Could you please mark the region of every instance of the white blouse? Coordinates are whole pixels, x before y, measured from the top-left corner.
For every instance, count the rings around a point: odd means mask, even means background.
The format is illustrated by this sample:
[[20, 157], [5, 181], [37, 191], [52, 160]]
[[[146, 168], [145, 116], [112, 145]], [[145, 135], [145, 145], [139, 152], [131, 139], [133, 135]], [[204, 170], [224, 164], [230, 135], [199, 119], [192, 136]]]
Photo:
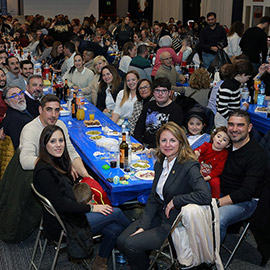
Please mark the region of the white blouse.
[[132, 116], [134, 103], [136, 102], [137, 98], [136, 94], [133, 98], [132, 98], [130, 93], [129, 97], [121, 107], [120, 108], [120, 104], [123, 98], [124, 92], [124, 90], [121, 90], [118, 94], [116, 99], [116, 103], [114, 111], [114, 113], [118, 114], [120, 117], [121, 118], [129, 118]]
[[105, 105], [106, 103], [106, 109], [110, 110], [114, 110], [115, 106], [115, 102], [113, 98], [110, 90], [110, 86], [109, 85], [105, 91], [106, 93]]
[[163, 169], [157, 184], [156, 188], [156, 192], [162, 200], [164, 200], [163, 193], [163, 188], [169, 175], [172, 168], [177, 157], [176, 157], [170, 162], [169, 163], [166, 157], [164, 160], [163, 165]]

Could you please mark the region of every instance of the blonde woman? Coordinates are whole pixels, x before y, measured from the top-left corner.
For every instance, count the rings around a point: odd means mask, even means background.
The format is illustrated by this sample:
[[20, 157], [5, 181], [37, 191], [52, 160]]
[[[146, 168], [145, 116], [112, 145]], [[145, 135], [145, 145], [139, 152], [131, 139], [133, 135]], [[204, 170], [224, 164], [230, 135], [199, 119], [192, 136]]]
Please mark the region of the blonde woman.
[[90, 85], [89, 89], [87, 89], [87, 92], [91, 93], [91, 101], [96, 107], [98, 94], [99, 84], [100, 74], [103, 67], [109, 64], [105, 57], [98, 55], [100, 56], [96, 56], [93, 60], [93, 70], [95, 74]]
[[117, 96], [115, 107], [114, 111], [113, 111], [111, 119], [116, 123], [117, 123], [119, 119], [129, 118], [132, 116], [134, 103], [137, 101], [136, 90], [137, 84], [139, 79], [139, 74], [135, 71], [129, 71], [126, 76], [124, 85], [124, 89], [119, 92]]
[[140, 218], [130, 225], [118, 238], [118, 247], [121, 252], [126, 254], [131, 269], [148, 269], [149, 265], [149, 255], [152, 249], [159, 249], [166, 238], [175, 219], [180, 212], [182, 207], [188, 204], [209, 205], [211, 202], [211, 194], [209, 189], [200, 172], [200, 166], [196, 159], [195, 155], [190, 147], [183, 129], [173, 122], [168, 122], [161, 127], [157, 133], [157, 161], [155, 164], [155, 174], [152, 189], [143, 213]]

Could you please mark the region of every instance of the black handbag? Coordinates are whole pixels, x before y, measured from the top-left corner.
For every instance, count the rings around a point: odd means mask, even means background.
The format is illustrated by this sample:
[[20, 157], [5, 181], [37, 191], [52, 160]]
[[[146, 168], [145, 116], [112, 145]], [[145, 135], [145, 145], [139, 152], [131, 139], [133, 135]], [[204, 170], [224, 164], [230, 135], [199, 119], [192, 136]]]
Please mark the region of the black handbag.
[[218, 50], [215, 57], [213, 61], [209, 67], [208, 70], [210, 73], [214, 73], [216, 68], [219, 69], [222, 65], [227, 64], [231, 64], [231, 61], [229, 57], [226, 52], [222, 49], [218, 49]]

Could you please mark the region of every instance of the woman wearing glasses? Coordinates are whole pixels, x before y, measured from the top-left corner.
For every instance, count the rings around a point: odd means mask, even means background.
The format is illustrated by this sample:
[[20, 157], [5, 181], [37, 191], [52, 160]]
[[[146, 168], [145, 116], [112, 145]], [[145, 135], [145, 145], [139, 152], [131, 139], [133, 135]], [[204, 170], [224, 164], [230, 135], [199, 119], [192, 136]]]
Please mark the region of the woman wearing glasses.
[[148, 200], [141, 217], [129, 226], [120, 236], [117, 241], [119, 250], [127, 255], [131, 269], [147, 270], [149, 266], [149, 255], [152, 249], [159, 249], [167, 237], [173, 223], [180, 212], [182, 207], [191, 203], [201, 205], [209, 205], [211, 202], [211, 194], [209, 189], [200, 172], [200, 167], [192, 150], [189, 145], [184, 131], [176, 124], [172, 122], [168, 122], [159, 129], [156, 136], [157, 146], [157, 161], [155, 164], [155, 177], [153, 183], [151, 194], [149, 195]]
[[136, 91], [137, 100], [134, 104], [133, 111], [131, 118], [129, 120], [130, 126], [130, 130], [132, 137], [134, 132], [136, 124], [139, 118], [142, 111], [144, 105], [150, 101], [153, 95], [152, 86], [151, 82], [149, 80], [145, 79], [140, 79], [137, 84]]

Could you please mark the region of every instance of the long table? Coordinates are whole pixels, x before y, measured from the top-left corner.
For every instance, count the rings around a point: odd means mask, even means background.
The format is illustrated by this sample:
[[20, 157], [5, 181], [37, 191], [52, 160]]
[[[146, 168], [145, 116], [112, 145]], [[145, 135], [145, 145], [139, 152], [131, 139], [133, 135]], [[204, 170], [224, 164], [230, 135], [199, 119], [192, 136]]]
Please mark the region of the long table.
[[251, 119], [251, 122], [256, 129], [264, 134], [270, 131], [270, 118], [267, 118], [267, 113], [255, 112], [257, 105], [255, 104], [250, 104], [248, 111], [249, 114]]
[[[96, 142], [90, 139], [86, 132], [90, 130], [97, 130], [103, 133], [101, 127], [89, 128], [85, 127], [83, 121], [79, 121], [75, 118], [73, 118], [69, 115], [58, 118], [65, 123], [68, 129], [71, 140], [75, 148], [83, 160], [96, 174], [100, 178], [98, 180], [110, 198], [112, 205], [116, 206], [132, 200], [137, 200], [145, 204], [152, 187], [152, 181], [146, 180], [140, 180], [135, 177], [129, 179], [127, 185], [110, 183], [105, 179], [117, 176], [124, 176], [125, 172], [119, 168], [111, 168], [108, 170], [104, 170], [102, 166], [109, 163], [105, 160], [101, 160], [93, 156], [93, 152], [97, 151], [96, 146]], [[89, 120], [89, 111], [92, 110], [95, 112], [95, 119], [99, 120], [102, 126], [106, 126], [121, 133], [121, 128], [108, 117], [93, 105], [88, 103], [89, 104], [85, 104], [85, 119]], [[153, 160], [148, 158], [150, 167], [149, 170], [153, 170]], [[134, 138], [130, 138], [132, 142], [137, 142]]]

